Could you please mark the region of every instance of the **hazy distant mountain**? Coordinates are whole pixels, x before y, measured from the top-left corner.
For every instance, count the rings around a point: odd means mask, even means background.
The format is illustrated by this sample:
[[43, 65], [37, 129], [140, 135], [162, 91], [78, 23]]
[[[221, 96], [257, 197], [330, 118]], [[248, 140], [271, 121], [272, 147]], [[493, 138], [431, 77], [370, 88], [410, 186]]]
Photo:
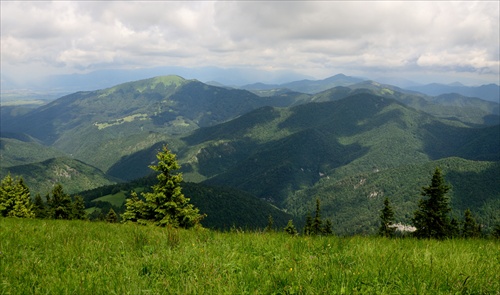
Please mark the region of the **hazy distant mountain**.
[[442, 84], [433, 83], [427, 85], [407, 87], [407, 89], [416, 91], [421, 92], [433, 96], [437, 96], [442, 94], [453, 93], [457, 93], [469, 97], [475, 97], [494, 102], [500, 103], [500, 86], [495, 84], [491, 84], [478, 86], [465, 86], [459, 83], [457, 84], [446, 85]]
[[56, 91], [69, 93], [79, 91], [90, 91], [107, 88], [120, 84], [160, 76], [173, 75], [173, 74], [201, 81], [216, 81], [222, 85], [226, 85], [231, 86], [248, 84], [257, 81], [268, 81], [272, 83], [285, 83], [285, 82], [311, 78], [312, 77], [290, 71], [269, 71], [256, 69], [238, 68], [202, 67], [191, 68], [172, 66], [161, 66], [152, 68], [104, 70], [95, 71], [83, 74], [73, 74], [53, 75], [39, 81], [32, 81], [27, 84], [20, 84], [2, 75], [1, 86], [2, 92], [7, 90], [28, 89], [39, 91]]
[[254, 91], [259, 90], [282, 89], [288, 89], [297, 92], [312, 94], [327, 90], [328, 89], [339, 86], [348, 86], [357, 83], [364, 81], [362, 80], [364, 79], [347, 76], [343, 74], [337, 74], [337, 75], [321, 80], [304, 80], [296, 81], [280, 84], [272, 84], [256, 83], [243, 86], [239, 87], [242, 89], [250, 90]]

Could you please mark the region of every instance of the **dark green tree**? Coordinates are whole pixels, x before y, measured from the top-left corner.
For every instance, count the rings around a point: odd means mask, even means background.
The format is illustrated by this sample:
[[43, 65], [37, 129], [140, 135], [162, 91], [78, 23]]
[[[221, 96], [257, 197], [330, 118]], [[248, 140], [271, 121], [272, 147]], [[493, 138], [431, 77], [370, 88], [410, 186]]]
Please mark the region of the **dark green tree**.
[[52, 197], [48, 197], [49, 217], [55, 219], [72, 219], [72, 212], [73, 208], [71, 198], [68, 194], [65, 193], [61, 184], [56, 184], [52, 191]]
[[320, 208], [320, 201], [317, 197], [316, 201], [316, 205], [315, 216], [312, 222], [311, 230], [313, 235], [321, 235], [323, 232], [322, 222]]
[[78, 195], [74, 197], [74, 200], [72, 204], [72, 210], [71, 219], [87, 220], [87, 214], [85, 210], [85, 204], [83, 198], [80, 196]]
[[118, 221], [118, 216], [114, 210], [112, 209], [114, 208], [110, 208], [110, 209], [106, 216], [106, 221], [109, 223], [117, 223]]
[[498, 223], [496, 223], [493, 229], [492, 233], [492, 237], [497, 238], [495, 239], [500, 239], [500, 222]]
[[138, 222], [151, 223], [160, 226], [166, 226], [188, 228], [199, 225], [204, 216], [199, 214], [199, 210], [189, 203], [190, 199], [185, 197], [181, 190], [182, 174], [173, 172], [180, 168], [175, 155], [168, 150], [165, 145], [162, 150], [157, 154], [158, 164], [149, 167], [154, 170], [160, 173], [157, 176], [158, 183], [152, 186], [153, 192], [144, 193], [142, 194], [145, 199], [145, 203], [142, 211], [142, 215]]
[[412, 220], [413, 224], [416, 228], [414, 235], [419, 238], [431, 238], [442, 239], [450, 237], [450, 223], [449, 212], [451, 211], [449, 198], [446, 195], [450, 188], [449, 184], [446, 184], [440, 169], [436, 168], [429, 186], [423, 187], [421, 195], [427, 199], [421, 199], [418, 204], [419, 209], [415, 212]]
[[452, 238], [456, 238], [460, 236], [460, 230], [459, 223], [456, 218], [453, 217], [450, 222], [450, 231], [449, 236]]
[[328, 235], [333, 235], [333, 225], [330, 219], [326, 219], [323, 229], [323, 234]]
[[272, 232], [274, 229], [274, 222], [273, 218], [271, 214], [269, 214], [268, 218], [268, 222], [266, 228], [265, 227], [265, 232]]
[[381, 211], [380, 216], [381, 224], [379, 228], [379, 235], [385, 237], [393, 237], [395, 233], [396, 228], [393, 226], [394, 222], [394, 212], [390, 203], [389, 199], [386, 197], [384, 201], [384, 207]]
[[298, 232], [294, 225], [292, 220], [289, 220], [285, 228], [284, 229], [285, 232], [289, 234], [294, 236], [298, 234]]
[[304, 228], [304, 235], [311, 235], [312, 233], [312, 218], [310, 213], [309, 211], [306, 217], [306, 220]]
[[43, 219], [47, 217], [47, 208], [45, 203], [42, 198], [40, 194], [36, 194], [35, 198], [34, 199], [34, 204], [33, 208], [35, 215], [36, 218]]
[[465, 238], [470, 238], [479, 237], [480, 235], [480, 230], [478, 225], [475, 219], [470, 210], [471, 209], [466, 209], [464, 213], [464, 221], [462, 231], [462, 236]]

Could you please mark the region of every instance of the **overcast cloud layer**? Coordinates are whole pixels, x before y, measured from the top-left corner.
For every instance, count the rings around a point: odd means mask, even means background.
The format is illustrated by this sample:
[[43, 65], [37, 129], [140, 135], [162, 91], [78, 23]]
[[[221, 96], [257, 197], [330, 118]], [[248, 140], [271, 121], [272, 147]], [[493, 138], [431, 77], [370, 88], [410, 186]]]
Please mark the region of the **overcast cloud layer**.
[[426, 83], [435, 78], [437, 82], [456, 81], [482, 83], [499, 83], [499, 15], [499, 1], [483, 2], [358, 2], [337, 1], [333, 2], [251, 2], [127, 2], [116, 1], [106, 2], [11, 2], [1, 1], [1, 75], [17, 80], [34, 79], [48, 74], [83, 73], [103, 69], [124, 69], [166, 66], [194, 67], [211, 66], [226, 68], [248, 68], [275, 71], [281, 70], [292, 71], [320, 79], [339, 73], [369, 77], [380, 76], [402, 77]]

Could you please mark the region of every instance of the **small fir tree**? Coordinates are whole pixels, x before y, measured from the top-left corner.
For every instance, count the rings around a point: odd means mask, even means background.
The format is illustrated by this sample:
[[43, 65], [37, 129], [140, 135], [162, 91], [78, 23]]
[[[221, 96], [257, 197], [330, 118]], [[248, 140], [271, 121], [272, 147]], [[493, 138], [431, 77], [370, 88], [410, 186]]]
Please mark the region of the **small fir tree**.
[[143, 220], [143, 212], [145, 205], [143, 201], [139, 199], [138, 194], [134, 191], [131, 192], [131, 197], [127, 199], [125, 204], [126, 210], [122, 216], [123, 222], [139, 222], [137, 221]]
[[274, 222], [273, 218], [271, 214], [269, 214], [268, 218], [268, 222], [266, 228], [265, 227], [265, 232], [272, 232], [274, 228]]
[[384, 203], [384, 207], [381, 211], [380, 217], [381, 221], [381, 224], [379, 230], [379, 235], [385, 237], [393, 237], [395, 233], [396, 228], [393, 226], [394, 222], [394, 212], [388, 198], [385, 198]]
[[450, 222], [450, 231], [449, 235], [451, 238], [455, 238], [460, 237], [460, 230], [459, 223], [456, 218], [453, 217]]
[[84, 201], [82, 197], [77, 195], [78, 196], [75, 196], [72, 206], [72, 219], [88, 220], [87, 219], [87, 214], [85, 210], [85, 205]]
[[35, 195], [34, 204], [33, 208], [35, 215], [36, 218], [42, 219], [47, 217], [47, 210], [46, 205], [42, 198], [40, 194], [39, 193]]
[[14, 194], [13, 199], [13, 204], [12, 210], [7, 215], [11, 217], [28, 218], [34, 218], [35, 214], [33, 209], [33, 205], [30, 194], [29, 188], [25, 184], [23, 178], [19, 178], [18, 182], [15, 186]]
[[304, 228], [304, 235], [311, 235], [312, 233], [312, 218], [310, 213], [309, 211], [306, 217], [306, 220]]
[[294, 236], [298, 234], [297, 230], [294, 225], [292, 220], [289, 220], [285, 228], [284, 229], [285, 232], [289, 234]]
[[114, 208], [110, 208], [110, 209], [106, 216], [106, 221], [109, 223], [117, 223], [118, 221], [118, 216], [114, 210], [112, 209]]
[[9, 172], [2, 180], [0, 184], [0, 216], [6, 217], [8, 214], [12, 209], [14, 205], [15, 188], [15, 184], [14, 180], [11, 176]]
[[464, 221], [462, 231], [462, 236], [465, 238], [470, 238], [479, 237], [480, 235], [479, 227], [477, 224], [475, 219], [470, 210], [471, 209], [466, 209], [464, 213]]
[[320, 208], [320, 201], [317, 197], [316, 202], [316, 207], [315, 216], [312, 222], [312, 226], [311, 227], [312, 234], [318, 235], [322, 234], [323, 230], [321, 217]]
[[451, 210], [449, 203], [451, 202], [446, 195], [450, 188], [445, 182], [440, 169], [436, 168], [429, 186], [422, 188], [422, 196], [428, 199], [421, 199], [418, 205], [419, 209], [415, 212], [412, 220], [413, 224], [416, 228], [414, 235], [419, 238], [430, 238], [443, 239], [450, 236], [450, 219], [448, 215]]
[[0, 216], [5, 216], [25, 218], [34, 218], [35, 215], [29, 189], [25, 183], [22, 177], [17, 180], [12, 178], [10, 173], [1, 181], [0, 188]]
[[332, 223], [330, 219], [326, 219], [323, 230], [323, 234], [328, 235], [333, 235], [333, 227]]
[[52, 197], [48, 201], [49, 212], [49, 216], [54, 219], [71, 219], [72, 217], [73, 205], [70, 196], [64, 192], [63, 188], [61, 184], [56, 184], [52, 191]]
[[500, 239], [500, 222], [498, 223], [496, 223], [493, 229], [492, 233], [492, 237], [497, 238], [495, 239]]

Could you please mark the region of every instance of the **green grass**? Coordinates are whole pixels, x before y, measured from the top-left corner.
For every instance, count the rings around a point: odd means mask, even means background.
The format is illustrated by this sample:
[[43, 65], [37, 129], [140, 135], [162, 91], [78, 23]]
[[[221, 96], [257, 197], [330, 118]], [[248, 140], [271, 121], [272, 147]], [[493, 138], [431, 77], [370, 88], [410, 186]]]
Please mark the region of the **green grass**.
[[444, 241], [363, 237], [293, 237], [280, 233], [230, 232], [224, 233], [206, 230], [191, 231], [117, 224], [94, 223], [77, 221], [27, 220], [1, 218], [0, 223], [0, 294], [460, 294], [498, 294], [500, 290], [500, 242], [492, 240], [448, 240]]

